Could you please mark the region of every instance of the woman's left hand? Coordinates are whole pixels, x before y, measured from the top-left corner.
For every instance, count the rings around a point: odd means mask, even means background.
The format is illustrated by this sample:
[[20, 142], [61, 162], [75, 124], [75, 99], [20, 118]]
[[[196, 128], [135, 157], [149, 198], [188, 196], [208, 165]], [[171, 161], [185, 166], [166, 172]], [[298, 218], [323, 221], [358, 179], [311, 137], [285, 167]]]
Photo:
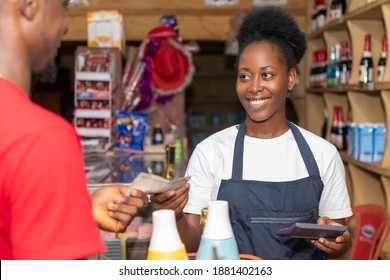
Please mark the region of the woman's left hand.
[[[330, 259], [334, 259], [338, 258], [342, 256], [348, 251], [350, 244], [351, 237], [348, 228], [342, 235], [338, 236], [335, 240], [331, 240], [324, 238], [320, 238], [317, 240], [311, 240], [312, 244], [317, 248], [322, 251], [325, 257]], [[322, 224], [338, 226], [345, 225], [345, 219], [341, 219], [333, 220], [327, 217], [321, 217], [317, 220], [317, 224]]]
[[128, 190], [128, 186], [118, 185], [111, 185], [109, 186], [104, 186], [100, 188], [92, 194], [93, 215], [100, 228], [107, 231], [117, 232], [121, 232], [125, 231], [127, 227], [135, 216], [139, 213], [137, 212], [148, 203], [148, 199], [145, 193], [136, 189], [132, 189], [129, 196], [125, 196], [126, 191]]

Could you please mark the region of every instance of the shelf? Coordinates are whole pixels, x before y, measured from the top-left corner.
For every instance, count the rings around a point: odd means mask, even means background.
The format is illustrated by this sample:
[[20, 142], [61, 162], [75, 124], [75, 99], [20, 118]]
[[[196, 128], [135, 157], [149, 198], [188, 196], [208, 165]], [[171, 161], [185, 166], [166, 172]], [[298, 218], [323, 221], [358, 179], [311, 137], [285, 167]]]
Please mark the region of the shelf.
[[89, 72], [88, 72], [76, 72], [75, 80], [95, 81], [111, 81], [110, 73]]
[[76, 128], [77, 131], [80, 136], [91, 137], [110, 137], [111, 135], [111, 129], [95, 128]]
[[383, 4], [390, 4], [390, 0], [377, 0], [371, 3], [368, 3], [351, 11], [346, 12], [346, 14], [340, 19], [333, 20], [329, 21], [322, 27], [314, 31], [307, 34], [307, 39], [313, 39], [319, 37], [321, 37], [324, 31], [345, 29], [346, 27], [345, 25], [348, 20], [355, 19], [370, 19], [368, 20], [377, 19], [382, 19], [382, 12], [381, 8]]
[[80, 118], [98, 118], [100, 119], [111, 118], [111, 111], [109, 110], [95, 110], [89, 109], [91, 110], [85, 109], [76, 109], [75, 112], [75, 117]]
[[111, 93], [108, 91], [98, 91], [89, 89], [86, 91], [77, 91], [76, 94], [76, 98], [79, 99], [88, 99], [105, 100], [110, 100], [111, 96]]
[[361, 162], [352, 158], [348, 156], [346, 152], [340, 152], [341, 157], [343, 161], [349, 163], [376, 174], [388, 177], [390, 177], [390, 170], [382, 167], [381, 164], [382, 163], [369, 163]]
[[348, 85], [332, 87], [317, 87], [311, 88], [309, 87], [305, 89], [308, 91], [313, 92], [322, 93], [325, 91], [333, 92], [338, 93], [344, 93], [348, 91], [360, 91], [369, 93], [372, 92], [378, 93], [382, 90], [385, 90], [390, 88], [390, 82], [385, 82], [383, 83], [361, 84], [352, 85]]

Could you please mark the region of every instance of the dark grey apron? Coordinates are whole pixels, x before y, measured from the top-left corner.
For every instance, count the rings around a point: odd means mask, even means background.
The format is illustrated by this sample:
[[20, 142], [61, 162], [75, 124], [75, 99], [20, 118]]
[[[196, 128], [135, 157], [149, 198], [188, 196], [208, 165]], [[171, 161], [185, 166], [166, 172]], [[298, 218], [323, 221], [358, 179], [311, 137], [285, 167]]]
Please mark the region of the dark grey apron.
[[217, 199], [229, 201], [229, 212], [234, 233], [241, 254], [250, 254], [258, 256], [263, 259], [317, 259], [316, 248], [306, 239], [299, 239], [277, 236], [276, 232], [282, 228], [287, 227], [296, 222], [309, 222], [316, 223], [318, 216], [318, 208], [323, 186], [315, 159], [306, 141], [296, 126], [290, 122], [287, 122], [295, 138], [309, 175], [308, 177], [292, 181], [274, 182], [247, 180], [242, 179], [245, 126], [245, 121], [240, 127], [235, 143], [232, 174], [232, 178], [228, 180], [222, 180], [218, 194]]

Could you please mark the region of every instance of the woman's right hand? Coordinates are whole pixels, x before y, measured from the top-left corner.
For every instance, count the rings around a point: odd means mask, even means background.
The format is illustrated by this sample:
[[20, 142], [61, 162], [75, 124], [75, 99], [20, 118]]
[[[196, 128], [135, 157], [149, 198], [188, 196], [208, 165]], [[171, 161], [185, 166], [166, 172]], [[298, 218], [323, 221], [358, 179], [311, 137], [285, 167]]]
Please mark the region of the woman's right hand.
[[151, 200], [153, 204], [153, 209], [156, 210], [167, 209], [171, 209], [175, 211], [176, 217], [183, 215], [183, 210], [188, 201], [189, 194], [188, 196], [190, 186], [189, 183], [186, 183], [181, 186], [175, 190], [168, 190], [162, 193], [152, 195]]

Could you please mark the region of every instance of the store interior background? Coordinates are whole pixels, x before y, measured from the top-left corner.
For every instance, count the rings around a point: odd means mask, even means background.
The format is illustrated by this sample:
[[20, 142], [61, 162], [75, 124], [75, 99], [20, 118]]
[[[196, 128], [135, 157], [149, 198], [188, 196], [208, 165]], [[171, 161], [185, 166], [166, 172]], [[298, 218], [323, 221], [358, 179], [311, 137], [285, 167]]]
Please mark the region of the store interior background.
[[[36, 78], [33, 85], [32, 94], [34, 101], [62, 116], [71, 122], [73, 117], [74, 103], [74, 78], [75, 52], [77, 47], [86, 45], [87, 33], [86, 10], [118, 9], [124, 15], [126, 38], [126, 45], [138, 47], [149, 31], [158, 26], [160, 17], [164, 15], [175, 15], [178, 22], [180, 36], [185, 44], [194, 40], [200, 47], [200, 51], [192, 55], [195, 72], [191, 85], [185, 91], [185, 109], [187, 122], [184, 127], [190, 148], [208, 135], [226, 126], [226, 119], [242, 119], [243, 111], [235, 92], [236, 74], [234, 70], [235, 55], [226, 54], [227, 41], [234, 37], [242, 16], [252, 5], [252, 0], [240, 0], [239, 4], [219, 6], [213, 5], [205, 5], [203, 1], [193, 1], [187, 0], [169, 1], [169, 5], [164, 1], [155, 0], [137, 1], [131, 1], [131, 7], [127, 1], [110, 1], [101, 0], [92, 2], [88, 5], [79, 5], [69, 8], [69, 30], [64, 38], [56, 60], [57, 72], [55, 82], [46, 82]], [[304, 104], [303, 94], [299, 94], [299, 85], [288, 105], [288, 112], [291, 120], [303, 125], [305, 117], [303, 108]], [[296, 17], [300, 25], [304, 30], [306, 9], [305, 1], [291, 0], [284, 7]], [[220, 120], [218, 125], [212, 125], [212, 114], [218, 112]], [[122, 62], [125, 63], [125, 55]]]
[[[234, 37], [242, 15], [253, 6], [253, 0], [240, 0], [238, 4], [221, 6], [205, 5], [204, 1], [182, 0], [161, 1], [157, 0], [128, 1], [112, 0], [94, 1], [88, 6], [81, 5], [69, 8], [69, 30], [63, 41], [56, 60], [58, 72], [55, 82], [43, 82], [36, 78], [32, 90], [32, 96], [35, 102], [62, 116], [71, 122], [73, 117], [74, 101], [74, 78], [75, 52], [77, 47], [86, 45], [87, 33], [86, 10], [118, 9], [124, 16], [127, 45], [138, 46], [146, 37], [148, 32], [159, 24], [160, 17], [164, 15], [176, 15], [178, 22], [180, 35], [184, 43], [195, 41], [200, 45], [200, 51], [192, 55], [196, 72], [191, 86], [187, 88], [185, 93], [186, 133], [190, 150], [202, 138], [226, 126], [224, 121], [230, 112], [243, 113], [235, 92], [236, 75], [234, 69], [235, 56], [225, 53], [226, 45]], [[307, 87], [307, 82], [313, 48], [317, 47], [317, 42], [323, 33], [309, 35], [309, 48], [299, 67], [299, 83], [295, 86], [287, 108], [288, 117], [299, 125], [320, 134], [323, 118], [323, 107], [339, 103], [347, 107], [346, 90], [334, 90], [336, 98], [331, 95], [327, 99], [323, 99], [324, 90], [311, 89]], [[346, 168], [347, 182], [353, 205], [369, 203], [384, 206], [390, 211], [390, 168], [389, 153], [388, 151], [382, 164], [364, 164], [342, 155]], [[281, 6], [295, 17], [302, 30], [309, 33], [313, 1], [289, 0], [276, 2], [288, 2]], [[189, 125], [188, 120], [194, 112], [203, 112], [205, 120], [203, 125]], [[221, 121], [219, 125], [212, 125], [212, 113], [216, 110], [221, 113]], [[376, 21], [378, 13], [381, 14], [381, 6], [377, 4], [377, 8], [373, 13], [364, 16]], [[390, 237], [384, 244], [385, 259], [390, 259]], [[370, 113], [377, 114], [363, 108], [363, 117], [358, 117], [361, 122], [370, 120]], [[375, 104], [380, 104], [382, 112], [387, 105], [381, 104], [380, 93], [375, 95]], [[348, 0], [348, 5], [352, 2], [366, 3], [366, 0]], [[385, 26], [390, 32], [390, 19], [386, 18]], [[381, 86], [385, 90], [390, 88], [389, 82]], [[390, 5], [389, 1], [377, 0], [377, 2]], [[356, 49], [356, 56], [361, 56], [361, 49]], [[384, 114], [383, 121], [388, 120], [390, 114]], [[345, 24], [339, 29], [347, 29]], [[327, 6], [331, 0], [325, 0]], [[320, 45], [325, 45], [321, 40]], [[333, 29], [329, 28], [331, 34]]]

